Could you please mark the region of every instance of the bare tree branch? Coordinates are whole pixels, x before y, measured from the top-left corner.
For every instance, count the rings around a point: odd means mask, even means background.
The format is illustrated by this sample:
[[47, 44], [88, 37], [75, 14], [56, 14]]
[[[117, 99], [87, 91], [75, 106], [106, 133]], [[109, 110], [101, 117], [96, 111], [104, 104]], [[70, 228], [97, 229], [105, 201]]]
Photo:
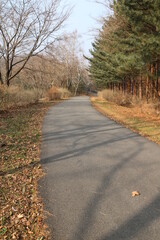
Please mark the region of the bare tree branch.
[[47, 46], [54, 43], [55, 39], [57, 39], [59, 31], [71, 13], [71, 9], [67, 6], [62, 7], [61, 0], [51, 0], [44, 2], [36, 0], [1, 0], [0, 13], [0, 58], [3, 58], [5, 65], [5, 83], [9, 86], [11, 80], [15, 78], [22, 70], [26, 65], [29, 59], [33, 56], [45, 50]]

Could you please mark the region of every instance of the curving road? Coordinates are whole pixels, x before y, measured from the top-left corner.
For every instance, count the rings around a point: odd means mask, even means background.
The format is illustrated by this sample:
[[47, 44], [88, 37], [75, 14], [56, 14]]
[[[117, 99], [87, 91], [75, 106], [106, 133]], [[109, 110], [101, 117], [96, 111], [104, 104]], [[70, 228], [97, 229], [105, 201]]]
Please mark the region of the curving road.
[[[51, 239], [60, 240], [156, 240], [160, 240], [160, 147], [109, 119], [103, 116], [90, 106], [89, 97], [76, 97], [57, 105], [50, 109], [44, 121], [43, 130], [43, 137], [41, 159], [46, 175], [40, 182], [40, 192], [44, 202], [45, 208], [49, 213], [47, 223], [51, 231]], [[140, 191], [141, 195], [132, 199], [131, 192], [135, 190]]]

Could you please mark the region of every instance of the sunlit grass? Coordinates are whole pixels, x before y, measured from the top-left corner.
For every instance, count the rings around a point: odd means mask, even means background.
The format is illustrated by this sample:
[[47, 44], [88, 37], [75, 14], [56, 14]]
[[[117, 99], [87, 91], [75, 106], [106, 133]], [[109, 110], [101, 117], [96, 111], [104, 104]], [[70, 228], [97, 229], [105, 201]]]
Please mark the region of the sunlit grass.
[[107, 101], [96, 98], [91, 98], [92, 105], [103, 114], [124, 125], [134, 131], [140, 134], [157, 143], [160, 144], [160, 117], [154, 115], [154, 116], [143, 113], [140, 114], [140, 117], [137, 116], [137, 111], [141, 112], [141, 109], [137, 107], [135, 109], [134, 107], [130, 108], [119, 106], [115, 103], [111, 103]]

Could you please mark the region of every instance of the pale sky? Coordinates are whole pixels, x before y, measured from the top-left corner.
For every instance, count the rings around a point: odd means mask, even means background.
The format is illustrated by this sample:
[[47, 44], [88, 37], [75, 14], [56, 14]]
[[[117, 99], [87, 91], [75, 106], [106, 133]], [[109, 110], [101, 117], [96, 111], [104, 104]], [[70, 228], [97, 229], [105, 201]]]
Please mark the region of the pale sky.
[[82, 37], [82, 47], [84, 50], [85, 54], [89, 55], [88, 54], [91, 47], [91, 42], [93, 42], [94, 38], [94, 31], [91, 30], [98, 28], [101, 28], [101, 26], [96, 20], [96, 19], [100, 19], [100, 17], [105, 16], [106, 9], [103, 5], [95, 3], [94, 0], [68, 0], [68, 1], [72, 6], [74, 5], [73, 11], [66, 25], [66, 30], [70, 32], [77, 30], [78, 32]]

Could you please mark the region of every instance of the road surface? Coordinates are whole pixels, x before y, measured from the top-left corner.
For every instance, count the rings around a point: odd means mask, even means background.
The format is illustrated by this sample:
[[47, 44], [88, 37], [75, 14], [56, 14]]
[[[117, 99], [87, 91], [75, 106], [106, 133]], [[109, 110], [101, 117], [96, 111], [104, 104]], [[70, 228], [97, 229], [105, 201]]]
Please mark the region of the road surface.
[[[45, 205], [45, 209], [48, 213], [47, 223], [51, 232], [51, 239], [60, 240], [156, 240], [160, 240], [160, 147], [144, 138], [134, 133], [97, 112], [91, 105], [88, 97], [76, 97], [57, 105], [50, 109], [44, 121], [43, 128], [43, 136], [41, 157], [41, 161], [46, 174], [44, 178], [40, 181], [40, 192]], [[142, 194], [134, 199], [131, 195], [132, 191], [138, 191]]]

